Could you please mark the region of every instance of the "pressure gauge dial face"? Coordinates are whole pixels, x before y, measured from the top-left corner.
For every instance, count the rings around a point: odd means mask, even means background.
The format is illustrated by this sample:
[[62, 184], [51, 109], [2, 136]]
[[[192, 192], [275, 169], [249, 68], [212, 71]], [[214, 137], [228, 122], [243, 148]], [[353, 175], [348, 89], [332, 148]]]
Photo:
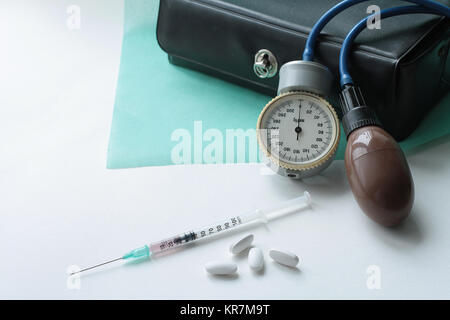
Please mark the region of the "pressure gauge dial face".
[[[339, 138], [339, 120], [333, 108], [324, 98], [308, 92], [288, 92], [277, 97], [267, 104], [259, 117], [257, 126], [259, 146], [270, 161], [280, 167], [288, 169], [287, 175], [293, 177], [301, 177], [308, 170], [320, 171], [321, 167], [326, 167], [336, 152]], [[301, 171], [304, 173], [297, 176], [296, 171]]]

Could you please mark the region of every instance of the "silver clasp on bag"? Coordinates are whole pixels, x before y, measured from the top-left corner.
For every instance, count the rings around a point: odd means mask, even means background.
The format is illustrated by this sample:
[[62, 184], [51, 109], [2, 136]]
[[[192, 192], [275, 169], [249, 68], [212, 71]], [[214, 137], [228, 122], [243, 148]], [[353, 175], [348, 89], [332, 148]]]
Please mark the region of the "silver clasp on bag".
[[260, 49], [256, 54], [254, 60], [254, 64], [253, 68], [256, 75], [260, 78], [270, 78], [276, 75], [278, 70], [278, 63], [275, 56], [269, 50], [265, 49]]

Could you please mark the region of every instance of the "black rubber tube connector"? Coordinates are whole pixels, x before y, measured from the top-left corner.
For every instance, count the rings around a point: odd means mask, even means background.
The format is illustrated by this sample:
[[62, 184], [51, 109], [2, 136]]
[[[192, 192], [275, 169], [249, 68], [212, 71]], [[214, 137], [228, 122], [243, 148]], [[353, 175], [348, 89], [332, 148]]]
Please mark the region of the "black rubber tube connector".
[[346, 85], [342, 90], [340, 96], [342, 112], [343, 114], [342, 123], [345, 134], [347, 138], [353, 131], [357, 129], [365, 126], [369, 126], [373, 125], [381, 127], [381, 125], [377, 118], [375, 113], [372, 108], [366, 106], [365, 102], [360, 89], [358, 87], [351, 85]]

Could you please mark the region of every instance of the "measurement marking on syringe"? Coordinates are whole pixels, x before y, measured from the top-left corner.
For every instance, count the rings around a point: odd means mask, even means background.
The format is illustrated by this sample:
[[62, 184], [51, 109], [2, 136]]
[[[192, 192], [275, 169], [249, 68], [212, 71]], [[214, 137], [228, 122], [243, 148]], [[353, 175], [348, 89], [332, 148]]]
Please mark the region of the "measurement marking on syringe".
[[203, 229], [196, 233], [197, 237], [203, 238], [209, 235], [215, 234], [225, 230], [227, 230], [243, 223], [239, 216], [237, 216], [230, 219], [230, 220], [220, 224], [206, 228]]

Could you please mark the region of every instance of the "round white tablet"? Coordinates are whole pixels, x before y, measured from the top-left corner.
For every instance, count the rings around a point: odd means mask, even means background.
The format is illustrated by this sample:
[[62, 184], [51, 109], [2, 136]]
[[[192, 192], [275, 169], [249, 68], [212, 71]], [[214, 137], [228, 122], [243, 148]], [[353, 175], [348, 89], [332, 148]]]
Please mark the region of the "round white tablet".
[[241, 239], [230, 246], [230, 252], [234, 254], [238, 254], [246, 249], [250, 247], [253, 242], [254, 238], [253, 234], [250, 234]]
[[298, 256], [288, 251], [284, 251], [272, 249], [270, 250], [269, 251], [269, 256], [276, 262], [286, 266], [292, 267], [296, 267], [299, 262], [299, 260]]

